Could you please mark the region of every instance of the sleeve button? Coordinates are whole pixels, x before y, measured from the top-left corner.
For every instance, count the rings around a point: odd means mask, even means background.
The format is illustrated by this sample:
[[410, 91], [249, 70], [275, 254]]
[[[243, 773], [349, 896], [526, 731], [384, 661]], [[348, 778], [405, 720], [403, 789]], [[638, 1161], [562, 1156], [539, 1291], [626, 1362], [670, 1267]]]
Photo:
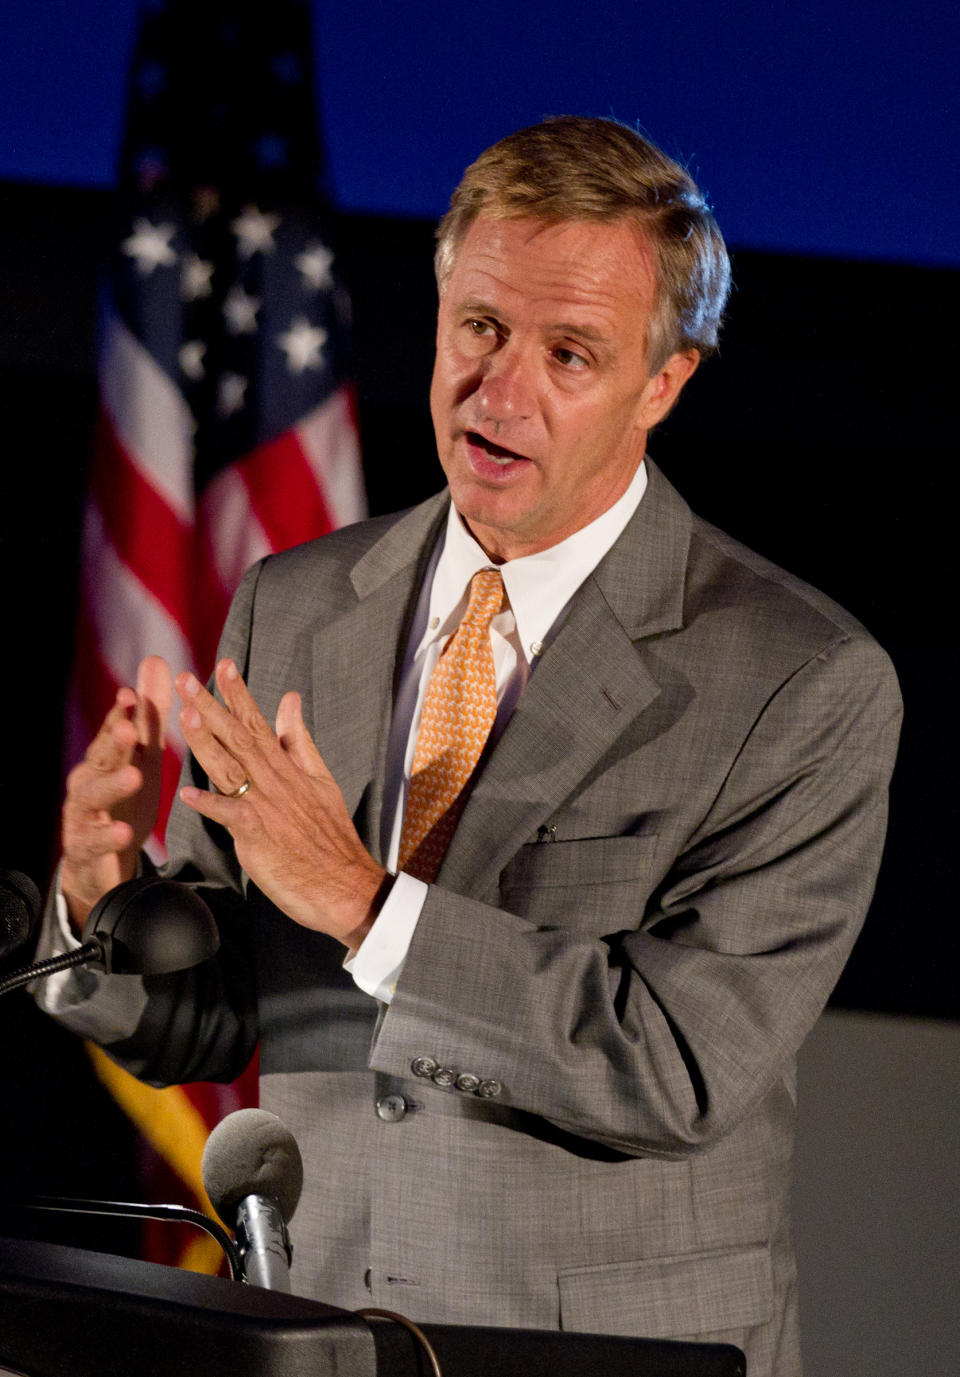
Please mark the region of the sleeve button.
[[477, 1092], [481, 1083], [479, 1077], [470, 1073], [462, 1073], [457, 1077], [456, 1084], [457, 1091], [467, 1094], [473, 1094]]
[[444, 1088], [451, 1088], [456, 1084], [459, 1074], [455, 1068], [443, 1067], [439, 1067], [432, 1073], [432, 1080], [438, 1086]]
[[480, 1082], [476, 1092], [479, 1097], [489, 1099], [497, 1098], [502, 1092], [502, 1086], [500, 1082], [494, 1079], [487, 1079]]
[[427, 1056], [421, 1056], [413, 1060], [411, 1064], [411, 1070], [416, 1077], [430, 1079], [439, 1068], [439, 1064], [434, 1058]]

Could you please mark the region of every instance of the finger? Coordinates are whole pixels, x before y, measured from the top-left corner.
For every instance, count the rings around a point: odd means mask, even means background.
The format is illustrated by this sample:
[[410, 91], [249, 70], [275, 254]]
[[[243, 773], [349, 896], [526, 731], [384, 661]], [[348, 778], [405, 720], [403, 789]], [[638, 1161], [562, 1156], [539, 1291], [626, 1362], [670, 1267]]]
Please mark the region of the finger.
[[134, 795], [142, 785], [143, 778], [140, 770], [134, 765], [126, 764], [114, 771], [101, 771], [84, 762], [74, 768], [68, 775], [65, 804], [65, 808], [80, 813], [107, 810], [117, 803]]
[[329, 773], [303, 720], [301, 695], [295, 691], [290, 691], [283, 696], [278, 707], [276, 722], [276, 734], [282, 748], [300, 769], [314, 778], [326, 778]]
[[130, 845], [133, 837], [133, 829], [127, 822], [111, 819], [105, 815], [95, 819], [92, 815], [86, 815], [82, 826], [71, 827], [65, 818], [63, 854], [65, 865], [74, 868], [88, 866], [106, 856], [121, 852]]
[[234, 799], [230, 797], [201, 790], [191, 786], [183, 786], [179, 792], [180, 799], [195, 811], [231, 830], [242, 820], [242, 814], [236, 811], [244, 806], [244, 799]]
[[119, 689], [114, 703], [87, 749], [84, 759], [94, 770], [114, 770], [130, 760], [136, 743], [136, 731], [131, 720], [137, 701], [135, 691], [126, 686]]
[[215, 673], [215, 681], [227, 708], [237, 720], [243, 723], [255, 738], [262, 739], [272, 737], [273, 731], [250, 692], [232, 659], [227, 658], [218, 662]]
[[[234, 781], [235, 772], [231, 769], [227, 755], [240, 762], [242, 773], [234, 787], [238, 787], [244, 778], [256, 779], [264, 774], [272, 758], [274, 765], [281, 759], [275, 735], [248, 690], [232, 661], [224, 660], [217, 665], [216, 682], [225, 702], [221, 704], [191, 675], [179, 675], [175, 685], [185, 705], [194, 709], [196, 716], [189, 713], [180, 719], [192, 747], [203, 765], [209, 761], [215, 772], [218, 763], [229, 770], [229, 780]], [[221, 787], [220, 775], [213, 773], [210, 777]]]
[[162, 749], [165, 743], [166, 727], [172, 704], [172, 682], [169, 666], [161, 656], [148, 656], [140, 662], [137, 679], [137, 707], [134, 719], [140, 744], [150, 749]]
[[[184, 672], [177, 675], [174, 684], [181, 701], [183, 709], [191, 721], [188, 709], [193, 709], [203, 726], [208, 730], [222, 737], [229, 733], [231, 722], [231, 715], [196, 678], [192, 673]], [[192, 725], [200, 725], [195, 720]]]
[[213, 785], [222, 794], [228, 795], [235, 792], [248, 776], [248, 766], [239, 760], [208, 727], [203, 715], [196, 705], [192, 704], [183, 708], [180, 714], [180, 724], [186, 743]]
[[[257, 740], [271, 739], [273, 734], [241, 681], [240, 696], [232, 683], [228, 686], [231, 697], [235, 703], [241, 700], [247, 709], [247, 720], [243, 719], [229, 701], [222, 704], [191, 674], [186, 673], [177, 676], [175, 686], [185, 708], [194, 708], [203, 727], [235, 756], [249, 755], [255, 748]], [[194, 727], [199, 725], [195, 720], [188, 719]]]

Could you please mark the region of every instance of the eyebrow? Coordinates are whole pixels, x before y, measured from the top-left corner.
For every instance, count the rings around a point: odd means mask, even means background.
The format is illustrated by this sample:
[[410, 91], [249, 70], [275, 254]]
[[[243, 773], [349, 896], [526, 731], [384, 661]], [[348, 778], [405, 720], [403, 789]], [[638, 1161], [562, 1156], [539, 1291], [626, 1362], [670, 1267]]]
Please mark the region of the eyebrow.
[[563, 322], [556, 322], [546, 327], [549, 332], [573, 335], [598, 344], [609, 344], [607, 336], [601, 331], [581, 323]]
[[499, 319], [501, 315], [493, 306], [477, 298], [467, 298], [457, 304], [456, 311], [474, 315], [490, 315]]

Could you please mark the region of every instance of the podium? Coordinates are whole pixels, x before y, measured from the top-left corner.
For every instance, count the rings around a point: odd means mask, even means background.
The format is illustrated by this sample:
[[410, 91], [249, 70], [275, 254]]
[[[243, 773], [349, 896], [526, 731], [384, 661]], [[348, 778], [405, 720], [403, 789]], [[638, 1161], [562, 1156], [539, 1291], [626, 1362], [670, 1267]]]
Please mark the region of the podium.
[[[369, 1319], [306, 1299], [145, 1262], [54, 1244], [0, 1237], [0, 1377], [160, 1377], [404, 1377], [430, 1377], [430, 1362], [412, 1334], [390, 1321]], [[732, 1346], [423, 1323], [421, 1327], [433, 1345], [444, 1377], [673, 1377], [745, 1377], [744, 1354]]]

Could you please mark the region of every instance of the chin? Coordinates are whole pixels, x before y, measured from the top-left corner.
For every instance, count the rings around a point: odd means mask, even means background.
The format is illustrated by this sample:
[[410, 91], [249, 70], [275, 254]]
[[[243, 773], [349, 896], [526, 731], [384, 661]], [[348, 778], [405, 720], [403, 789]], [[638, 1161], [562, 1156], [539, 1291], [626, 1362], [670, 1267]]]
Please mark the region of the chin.
[[450, 487], [453, 501], [459, 514], [466, 520], [496, 528], [503, 526], [505, 532], [515, 530], [518, 516], [510, 499], [510, 494], [491, 491], [475, 484], [468, 483]]

